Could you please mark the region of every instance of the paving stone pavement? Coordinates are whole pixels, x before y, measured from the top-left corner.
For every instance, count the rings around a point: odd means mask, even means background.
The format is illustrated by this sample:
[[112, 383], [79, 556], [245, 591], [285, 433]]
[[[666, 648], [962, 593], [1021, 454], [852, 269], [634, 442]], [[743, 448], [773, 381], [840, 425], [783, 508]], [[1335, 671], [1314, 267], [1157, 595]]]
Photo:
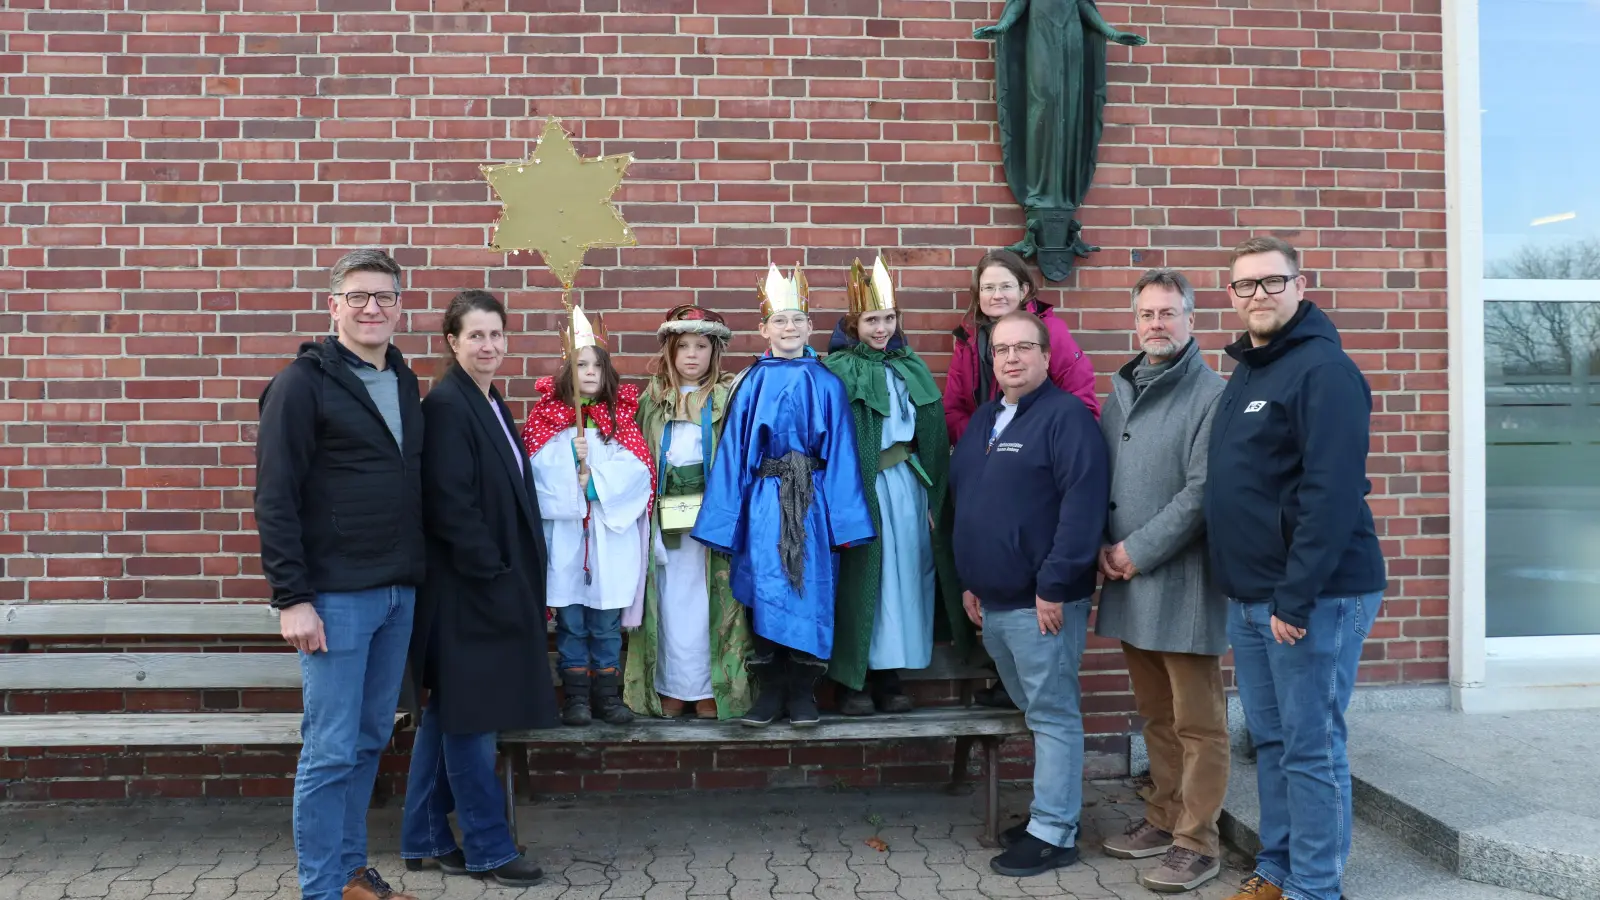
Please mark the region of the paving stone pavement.
[[[977, 842], [982, 819], [975, 795], [952, 797], [939, 790], [823, 790], [589, 797], [548, 800], [518, 808], [521, 836], [547, 873], [543, 885], [517, 890], [431, 870], [407, 873], [397, 855], [400, 812], [393, 807], [371, 812], [372, 861], [392, 884], [427, 900], [678, 900], [717, 898], [739, 900], [973, 900], [1040, 897], [1067, 900], [1149, 900], [1158, 896], [1136, 883], [1136, 872], [1157, 866], [1159, 859], [1132, 863], [1108, 858], [1100, 849], [1105, 836], [1120, 833], [1142, 807], [1126, 782], [1098, 782], [1086, 787], [1081, 864], [1031, 879], [993, 875], [987, 862], [994, 853]], [[0, 806], [0, 898], [10, 900], [288, 900], [299, 898], [287, 804], [241, 802], [225, 804], [161, 804], [74, 806]], [[1222, 876], [1189, 896], [1202, 900], [1226, 897], [1245, 875], [1242, 859], [1229, 853]], [[1029, 798], [1023, 790], [1009, 789], [1002, 794], [1003, 827], [1018, 822]], [[875, 836], [888, 846], [880, 852], [865, 842]]]

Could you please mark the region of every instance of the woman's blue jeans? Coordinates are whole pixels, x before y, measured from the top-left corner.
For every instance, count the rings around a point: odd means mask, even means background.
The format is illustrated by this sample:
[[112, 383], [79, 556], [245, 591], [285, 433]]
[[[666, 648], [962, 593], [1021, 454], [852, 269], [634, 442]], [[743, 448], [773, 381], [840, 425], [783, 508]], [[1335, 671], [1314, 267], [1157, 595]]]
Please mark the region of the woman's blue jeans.
[[[437, 858], [461, 848], [470, 872], [490, 871], [519, 857], [506, 817], [504, 792], [495, 775], [496, 733], [446, 734], [440, 728], [437, 696], [433, 696], [423, 713], [413, 746], [402, 829], [400, 856], [407, 859]], [[463, 837], [458, 848], [447, 817], [454, 811]]]

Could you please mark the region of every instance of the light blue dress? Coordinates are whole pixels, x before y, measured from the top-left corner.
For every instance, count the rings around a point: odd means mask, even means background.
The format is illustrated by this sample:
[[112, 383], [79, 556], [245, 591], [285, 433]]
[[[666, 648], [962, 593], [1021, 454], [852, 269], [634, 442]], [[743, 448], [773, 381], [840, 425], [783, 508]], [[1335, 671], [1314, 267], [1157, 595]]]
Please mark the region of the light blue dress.
[[[928, 518], [927, 491], [909, 461], [877, 473], [875, 486], [880, 510], [882, 553], [880, 600], [871, 639], [868, 661], [869, 669], [925, 669], [931, 661], [935, 596], [935, 568]], [[915, 408], [901, 377], [888, 365], [882, 367], [887, 381], [891, 414], [883, 420], [880, 449], [886, 449], [896, 443], [913, 441], [915, 434]]]

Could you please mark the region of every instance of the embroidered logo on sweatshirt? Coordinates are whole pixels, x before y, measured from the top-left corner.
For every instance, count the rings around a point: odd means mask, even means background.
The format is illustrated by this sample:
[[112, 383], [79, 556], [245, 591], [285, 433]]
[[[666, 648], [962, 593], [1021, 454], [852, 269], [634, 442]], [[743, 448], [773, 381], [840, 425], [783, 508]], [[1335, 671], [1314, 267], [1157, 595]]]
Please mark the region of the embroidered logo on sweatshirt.
[[1266, 407], [1266, 401], [1253, 401], [1248, 404], [1244, 410], [1246, 414], [1258, 412]]
[[998, 452], [1019, 453], [1023, 448], [1023, 444], [1019, 442], [999, 442], [994, 445], [993, 450]]

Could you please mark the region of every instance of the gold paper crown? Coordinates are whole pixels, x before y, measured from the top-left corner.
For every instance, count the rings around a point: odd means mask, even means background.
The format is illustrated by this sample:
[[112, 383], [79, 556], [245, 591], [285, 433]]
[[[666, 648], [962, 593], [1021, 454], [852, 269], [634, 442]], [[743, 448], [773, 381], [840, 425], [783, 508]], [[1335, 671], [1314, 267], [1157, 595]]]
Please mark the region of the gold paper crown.
[[572, 357], [586, 347], [605, 347], [607, 338], [602, 317], [597, 313], [598, 328], [592, 327], [581, 307], [576, 305], [571, 307], [568, 327], [562, 331], [563, 346], [567, 356]]
[[808, 314], [808, 285], [802, 271], [796, 266], [792, 279], [782, 276], [775, 264], [769, 264], [769, 270], [763, 282], [758, 282], [757, 289], [763, 320], [780, 311], [798, 311]]
[[848, 313], [858, 315], [869, 312], [896, 309], [893, 283], [880, 255], [876, 260], [869, 276], [859, 259], [854, 260], [847, 281]]

